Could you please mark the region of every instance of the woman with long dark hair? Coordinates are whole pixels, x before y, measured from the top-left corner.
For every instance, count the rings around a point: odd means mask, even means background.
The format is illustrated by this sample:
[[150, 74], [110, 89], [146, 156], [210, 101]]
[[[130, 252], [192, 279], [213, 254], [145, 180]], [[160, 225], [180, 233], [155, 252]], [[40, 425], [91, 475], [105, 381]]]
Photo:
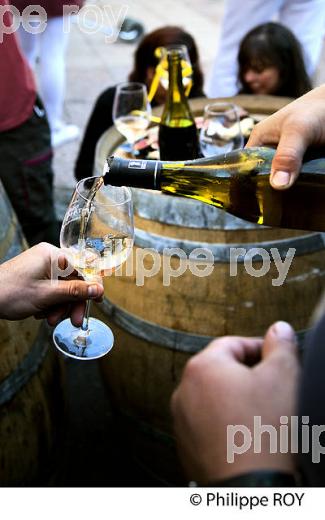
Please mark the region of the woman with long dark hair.
[[[141, 82], [147, 85], [148, 91], [152, 82], [159, 59], [156, 55], [155, 52], [158, 47], [165, 47], [169, 45], [184, 45], [187, 47], [193, 70], [193, 84], [190, 94], [190, 98], [204, 96], [203, 89], [203, 75], [201, 71], [197, 47], [192, 36], [179, 27], [175, 26], [165, 26], [154, 31], [146, 35], [140, 43], [135, 53], [133, 69], [129, 75], [129, 81]], [[87, 177], [92, 176], [96, 144], [103, 132], [113, 125], [112, 114], [112, 109], [116, 86], [107, 89], [100, 95], [96, 102], [92, 113], [88, 122], [75, 167], [75, 176], [77, 180]], [[160, 84], [152, 101], [152, 106], [156, 106], [165, 102], [166, 92]]]
[[305, 68], [301, 47], [298, 41], [290, 30], [278, 23], [270, 22], [258, 26], [251, 30], [243, 39], [240, 45], [238, 56], [239, 72], [238, 79], [241, 85], [240, 93], [251, 94], [266, 94], [292, 97], [296, 98], [308, 92], [312, 87]]

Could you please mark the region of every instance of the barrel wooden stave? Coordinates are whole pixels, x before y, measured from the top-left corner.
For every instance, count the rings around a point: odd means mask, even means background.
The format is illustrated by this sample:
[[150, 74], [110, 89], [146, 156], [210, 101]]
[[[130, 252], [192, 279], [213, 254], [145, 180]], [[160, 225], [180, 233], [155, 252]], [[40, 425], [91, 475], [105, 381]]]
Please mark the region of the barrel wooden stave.
[[[43, 485], [49, 481], [55, 471], [60, 448], [62, 444], [65, 416], [65, 397], [63, 389], [63, 364], [50, 344], [50, 334], [45, 324], [32, 318], [13, 322], [0, 320], [0, 486]], [[0, 182], [0, 216], [2, 224], [0, 232], [0, 264], [26, 248], [26, 242], [21, 232], [15, 215]]]
[[[106, 294], [111, 302], [140, 319], [149, 321], [158, 325], [185, 332], [213, 336], [221, 336], [226, 334], [261, 335], [271, 323], [280, 319], [288, 320], [298, 330], [305, 329], [308, 325], [309, 317], [321, 294], [324, 286], [324, 271], [325, 250], [294, 257], [290, 266], [288, 274], [282, 286], [272, 286], [272, 280], [276, 281], [279, 276], [278, 268], [272, 261], [268, 275], [254, 278], [247, 272], [243, 263], [237, 263], [237, 276], [230, 276], [230, 263], [216, 263], [210, 276], [199, 278], [194, 276], [188, 268], [184, 274], [176, 278], [171, 278], [170, 287], [164, 287], [162, 269], [157, 275], [145, 279], [143, 288], [136, 285], [136, 275], [130, 276], [109, 278], [105, 283]], [[176, 258], [167, 258], [174, 272], [178, 269], [183, 262]], [[144, 265], [148, 273], [152, 266], [151, 256], [144, 259]], [[253, 268], [259, 270], [262, 266], [262, 262], [253, 262]]]
[[62, 418], [65, 408], [65, 398], [61, 390], [62, 386], [62, 367], [57, 357], [53, 351], [49, 351], [38, 371], [10, 401], [0, 407], [0, 486], [11, 486], [34, 485], [43, 486], [49, 483], [56, 471], [56, 467], [63, 436], [63, 423]]

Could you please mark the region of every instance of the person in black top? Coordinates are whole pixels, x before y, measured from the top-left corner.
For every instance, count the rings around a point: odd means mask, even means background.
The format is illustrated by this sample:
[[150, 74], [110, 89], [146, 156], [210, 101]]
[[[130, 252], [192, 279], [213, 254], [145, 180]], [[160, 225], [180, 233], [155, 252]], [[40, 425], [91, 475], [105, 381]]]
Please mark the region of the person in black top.
[[[193, 85], [190, 93], [190, 97], [200, 97], [204, 96], [203, 89], [203, 75], [200, 66], [199, 56], [196, 44], [192, 36], [177, 26], [167, 26], [158, 29], [146, 35], [140, 43], [135, 53], [133, 69], [128, 78], [131, 81], [140, 82], [146, 84], [149, 89], [155, 73], [155, 69], [158, 63], [158, 59], [155, 55], [155, 51], [158, 47], [179, 44], [185, 45], [188, 49], [193, 71]], [[113, 102], [116, 88], [115, 86], [106, 89], [97, 99], [91, 115], [88, 122], [75, 166], [75, 178], [79, 180], [93, 175], [93, 168], [96, 144], [103, 132], [113, 125], [112, 114]], [[160, 84], [152, 103], [152, 107], [165, 103], [166, 92]]]

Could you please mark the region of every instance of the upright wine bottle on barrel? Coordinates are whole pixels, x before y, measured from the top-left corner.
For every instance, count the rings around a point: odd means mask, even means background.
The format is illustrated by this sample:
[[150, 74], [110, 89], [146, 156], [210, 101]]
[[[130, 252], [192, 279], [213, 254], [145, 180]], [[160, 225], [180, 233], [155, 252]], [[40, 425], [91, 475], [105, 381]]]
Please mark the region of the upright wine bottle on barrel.
[[182, 46], [171, 47], [166, 50], [167, 54], [169, 79], [167, 99], [161, 119], [159, 130], [159, 138], [160, 158], [163, 160], [185, 160], [194, 159], [199, 156], [199, 145], [197, 131], [194, 119], [189, 106], [184, 90], [182, 78], [182, 59], [184, 59]]
[[269, 179], [274, 150], [267, 148], [247, 148], [218, 156], [190, 161], [175, 161], [177, 162], [126, 160], [112, 157], [108, 161], [108, 171], [103, 179], [106, 184], [154, 189], [171, 194], [192, 198], [223, 209], [236, 216], [258, 224], [286, 228], [325, 231], [325, 159], [315, 159], [303, 163], [297, 182], [288, 190], [276, 190], [271, 187]]

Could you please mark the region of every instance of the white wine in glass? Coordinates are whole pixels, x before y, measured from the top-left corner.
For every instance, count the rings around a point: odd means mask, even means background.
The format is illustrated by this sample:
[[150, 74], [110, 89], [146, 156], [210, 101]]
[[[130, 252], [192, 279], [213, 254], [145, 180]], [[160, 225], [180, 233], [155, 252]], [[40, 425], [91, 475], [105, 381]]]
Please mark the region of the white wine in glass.
[[131, 154], [135, 156], [134, 147], [134, 143], [139, 139], [144, 136], [149, 125], [151, 114], [151, 107], [148, 99], [146, 86], [144, 84], [135, 82], [127, 82], [117, 86], [114, 98], [112, 115], [114, 123], [117, 129], [127, 140], [129, 144]]
[[[109, 275], [127, 259], [133, 247], [134, 233], [131, 192], [128, 188], [120, 187], [104, 186], [102, 177], [92, 177], [81, 180], [77, 185], [62, 224], [60, 239], [60, 243], [70, 263], [87, 281], [98, 281], [103, 277]], [[65, 319], [54, 330], [53, 339], [57, 348], [69, 357], [85, 360], [97, 359], [109, 352], [113, 345], [114, 339], [112, 332], [108, 326], [97, 319], [89, 318], [90, 302], [88, 300], [82, 326], [78, 329], [72, 325], [70, 319]]]
[[148, 118], [142, 116], [130, 115], [125, 116], [121, 116], [115, 120], [115, 125], [117, 129], [121, 134], [125, 136], [128, 142], [133, 145], [134, 143], [144, 135], [149, 123]]

